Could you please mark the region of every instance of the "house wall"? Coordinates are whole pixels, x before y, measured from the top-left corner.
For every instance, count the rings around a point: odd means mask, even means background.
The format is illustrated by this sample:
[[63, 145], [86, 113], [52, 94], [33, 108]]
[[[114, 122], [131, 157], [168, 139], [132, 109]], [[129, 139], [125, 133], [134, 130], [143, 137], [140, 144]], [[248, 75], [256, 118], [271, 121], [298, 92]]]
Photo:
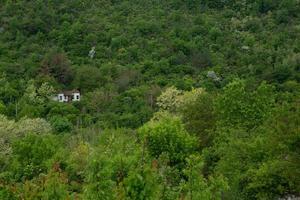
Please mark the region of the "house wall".
[[68, 97], [66, 96], [62, 93], [61, 93], [59, 94], [58, 95], [58, 101], [61, 102], [67, 102], [68, 101]]
[[73, 101], [80, 101], [80, 93], [73, 93]]
[[76, 101], [80, 101], [81, 95], [80, 97], [80, 93], [75, 92], [77, 93], [71, 93], [73, 94], [68, 96], [63, 93], [56, 94], [58, 95], [52, 99], [55, 100], [59, 102], [63, 102]]

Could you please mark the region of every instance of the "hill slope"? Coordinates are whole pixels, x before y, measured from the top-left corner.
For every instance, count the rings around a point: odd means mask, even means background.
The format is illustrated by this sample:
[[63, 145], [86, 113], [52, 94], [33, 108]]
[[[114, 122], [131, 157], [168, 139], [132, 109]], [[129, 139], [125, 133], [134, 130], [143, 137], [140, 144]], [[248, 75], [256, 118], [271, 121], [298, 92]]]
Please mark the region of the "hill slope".
[[[91, 199], [271, 199], [293, 195], [300, 195], [299, 127], [300, 69], [300, 4], [298, 0], [173, 0], [169, 1], [105, 0], [73, 0], [65, 1], [53, 0], [19, 1], [5, 0], [0, 5], [0, 186], [0, 199], [64, 199], [68, 198]], [[80, 89], [82, 96], [82, 101], [68, 104], [55, 102], [50, 99], [57, 90]], [[91, 56], [92, 48], [96, 52]]]

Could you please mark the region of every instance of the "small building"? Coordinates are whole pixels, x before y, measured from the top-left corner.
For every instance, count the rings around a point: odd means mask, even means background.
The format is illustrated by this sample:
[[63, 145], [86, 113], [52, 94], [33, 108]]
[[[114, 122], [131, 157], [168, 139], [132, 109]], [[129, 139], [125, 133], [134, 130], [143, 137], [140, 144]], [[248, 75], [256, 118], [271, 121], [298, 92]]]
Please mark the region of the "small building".
[[80, 101], [80, 91], [78, 90], [72, 90], [70, 91], [62, 91], [57, 94], [54, 98], [54, 100], [58, 101], [59, 102], [71, 102]]

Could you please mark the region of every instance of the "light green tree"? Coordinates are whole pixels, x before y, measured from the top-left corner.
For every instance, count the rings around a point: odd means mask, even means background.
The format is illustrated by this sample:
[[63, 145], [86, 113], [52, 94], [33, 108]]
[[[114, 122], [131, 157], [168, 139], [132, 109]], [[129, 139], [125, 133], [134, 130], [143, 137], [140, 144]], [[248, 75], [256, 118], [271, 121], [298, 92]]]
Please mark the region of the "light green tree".
[[196, 149], [197, 144], [196, 139], [192, 136], [185, 130], [184, 126], [179, 118], [166, 115], [157, 120], [153, 120], [147, 123], [142, 127], [138, 131], [140, 135], [145, 141], [144, 141], [149, 151], [150, 155], [157, 158], [163, 153], [168, 154], [171, 164], [178, 164], [184, 161], [185, 157]]

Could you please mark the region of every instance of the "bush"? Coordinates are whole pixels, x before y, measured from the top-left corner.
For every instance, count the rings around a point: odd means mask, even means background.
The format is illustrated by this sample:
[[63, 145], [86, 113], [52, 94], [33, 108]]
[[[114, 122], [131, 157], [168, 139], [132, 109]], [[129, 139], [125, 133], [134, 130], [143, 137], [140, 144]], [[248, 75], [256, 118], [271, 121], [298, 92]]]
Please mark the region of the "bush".
[[12, 147], [13, 155], [13, 162], [10, 164], [14, 172], [14, 177], [18, 179], [24, 178], [28, 178], [30, 179], [39, 174], [46, 171], [48, 167], [48, 162], [53, 156], [57, 150], [58, 146], [59, 146], [57, 140], [51, 135], [45, 136], [41, 136], [34, 134], [28, 134], [22, 139], [15, 142]]
[[54, 117], [50, 120], [50, 121], [53, 128], [56, 133], [63, 133], [70, 132], [72, 130], [72, 126], [73, 126], [71, 122], [66, 118], [64, 117], [56, 116]]
[[152, 120], [139, 129], [139, 133], [145, 140], [146, 145], [151, 155], [157, 158], [163, 153], [167, 153], [169, 156], [171, 164], [178, 164], [184, 160], [186, 156], [195, 150], [196, 146], [196, 141], [194, 137], [190, 136], [186, 130], [185, 130], [183, 125], [181, 121], [177, 118], [169, 116], [164, 116], [157, 121]]

